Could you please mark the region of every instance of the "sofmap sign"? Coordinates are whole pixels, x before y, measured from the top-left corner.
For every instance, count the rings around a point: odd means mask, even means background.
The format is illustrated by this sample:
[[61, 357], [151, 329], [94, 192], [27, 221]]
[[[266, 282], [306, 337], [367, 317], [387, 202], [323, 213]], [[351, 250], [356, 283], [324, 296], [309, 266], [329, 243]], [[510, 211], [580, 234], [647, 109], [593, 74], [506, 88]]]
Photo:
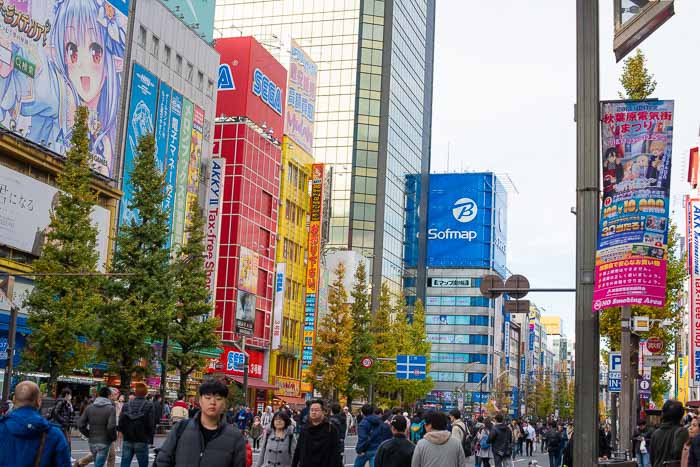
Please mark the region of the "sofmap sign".
[[650, 100], [643, 101], [607, 102], [602, 105], [602, 137], [603, 201], [601, 211], [596, 259], [593, 310], [630, 305], [664, 307], [666, 298], [666, 274], [670, 184], [673, 126], [674, 100]]
[[287, 73], [284, 67], [259, 43], [253, 37], [217, 38], [215, 47], [221, 57], [219, 72], [216, 117], [246, 117], [254, 123], [268, 132], [272, 131], [272, 136], [281, 141], [284, 130], [284, 117], [287, 93], [286, 91]]
[[505, 193], [495, 176], [490, 173], [470, 173], [468, 174], [435, 174], [430, 176], [427, 240], [427, 266], [432, 267], [466, 267], [493, 268], [505, 276], [505, 250], [506, 216]]
[[690, 372], [690, 380], [695, 383], [700, 383], [700, 257], [699, 253], [700, 247], [700, 198], [686, 198], [686, 231], [688, 246], [688, 267], [690, 283], [689, 292], [689, 310], [690, 354], [689, 358]]
[[467, 288], [472, 287], [472, 278], [457, 278], [459, 277], [443, 278], [432, 277], [428, 279], [428, 287], [437, 288]]

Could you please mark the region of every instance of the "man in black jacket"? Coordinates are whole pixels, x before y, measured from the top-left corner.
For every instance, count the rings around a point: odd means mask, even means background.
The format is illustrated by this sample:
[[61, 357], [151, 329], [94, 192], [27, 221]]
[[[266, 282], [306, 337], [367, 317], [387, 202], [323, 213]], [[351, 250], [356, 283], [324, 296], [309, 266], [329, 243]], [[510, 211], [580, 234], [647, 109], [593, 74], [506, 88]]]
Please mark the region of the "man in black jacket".
[[324, 413], [324, 403], [320, 400], [313, 400], [309, 406], [309, 411], [308, 424], [306, 424], [299, 437], [293, 459], [292, 467], [342, 467], [342, 462], [339, 450], [339, 439], [337, 431], [326, 419]]
[[226, 423], [225, 411], [228, 393], [228, 388], [222, 383], [218, 381], [209, 381], [202, 384], [199, 389], [201, 410], [197, 413], [193, 419], [187, 419], [180, 422], [170, 431], [166, 440], [159, 451], [155, 463], [156, 467], [188, 467], [192, 466], [221, 467], [246, 467], [246, 442], [240, 430], [235, 425]]
[[688, 431], [680, 424], [684, 414], [684, 408], [681, 402], [674, 400], [667, 400], [662, 407], [662, 412], [661, 425], [654, 432], [651, 437], [650, 448], [650, 458], [652, 467], [660, 467], [666, 462], [680, 460], [684, 444], [688, 439]]
[[393, 437], [389, 440], [383, 442], [379, 447], [376, 455], [374, 459], [374, 467], [410, 467], [415, 446], [406, 437], [407, 420], [403, 415], [399, 414], [393, 417], [390, 424]]
[[341, 413], [341, 406], [337, 403], [333, 403], [331, 406], [331, 412], [332, 414], [329, 420], [330, 423], [335, 427], [338, 432], [339, 440], [339, 450], [342, 457], [345, 449], [344, 445], [345, 437], [347, 429], [347, 419], [345, 414]]
[[495, 467], [502, 467], [504, 460], [509, 459], [512, 454], [512, 432], [506, 423], [505, 425], [503, 415], [499, 413], [495, 417], [496, 423], [489, 434], [488, 442], [491, 444]]
[[561, 431], [559, 430], [556, 422], [552, 421], [549, 425], [549, 430], [545, 432], [545, 436], [549, 458], [550, 467], [560, 467], [562, 459], [562, 447], [563, 439]]
[[148, 445], [154, 430], [155, 425], [153, 405], [151, 401], [147, 401], [145, 397], [148, 391], [147, 385], [138, 381], [135, 385], [135, 398], [123, 406], [118, 422], [118, 429], [123, 435], [122, 458], [121, 467], [129, 467], [134, 456], [136, 457], [140, 467], [148, 467]]

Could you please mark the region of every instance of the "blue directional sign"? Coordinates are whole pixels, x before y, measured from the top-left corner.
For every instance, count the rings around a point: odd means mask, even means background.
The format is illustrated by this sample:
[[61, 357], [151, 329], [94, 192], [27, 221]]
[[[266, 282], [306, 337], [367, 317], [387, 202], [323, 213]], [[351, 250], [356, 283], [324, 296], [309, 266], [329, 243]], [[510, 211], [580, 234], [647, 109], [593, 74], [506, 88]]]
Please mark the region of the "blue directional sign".
[[425, 356], [401, 355], [397, 355], [396, 360], [396, 378], [399, 379], [420, 380], [424, 380], [426, 376], [427, 360]]
[[621, 365], [622, 361], [620, 352], [610, 352], [609, 356], [608, 375], [608, 392], [621, 392]]

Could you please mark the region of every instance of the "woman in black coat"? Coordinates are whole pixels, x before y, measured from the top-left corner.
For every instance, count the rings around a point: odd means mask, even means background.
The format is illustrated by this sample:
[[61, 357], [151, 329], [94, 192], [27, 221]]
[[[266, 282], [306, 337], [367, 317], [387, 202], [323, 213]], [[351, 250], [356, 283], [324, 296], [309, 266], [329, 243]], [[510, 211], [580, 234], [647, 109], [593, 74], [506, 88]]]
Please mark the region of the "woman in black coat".
[[384, 441], [378, 448], [374, 461], [374, 467], [410, 467], [413, 454], [415, 447], [406, 437], [407, 422], [406, 418], [401, 415], [395, 415], [390, 424], [393, 437], [389, 440]]

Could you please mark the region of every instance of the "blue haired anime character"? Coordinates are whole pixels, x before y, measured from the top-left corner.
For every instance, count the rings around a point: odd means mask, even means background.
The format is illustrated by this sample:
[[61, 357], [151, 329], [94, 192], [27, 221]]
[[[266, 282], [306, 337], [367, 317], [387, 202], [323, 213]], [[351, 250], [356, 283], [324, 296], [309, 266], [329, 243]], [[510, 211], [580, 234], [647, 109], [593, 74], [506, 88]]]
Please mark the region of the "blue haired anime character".
[[33, 80], [15, 70], [6, 78], [0, 77], [0, 109], [11, 113], [20, 122], [29, 118], [27, 137], [35, 142], [54, 142], [52, 149], [62, 153], [66, 148], [71, 135], [75, 110], [79, 106], [86, 106], [89, 111], [88, 126], [91, 152], [94, 156], [93, 169], [106, 176], [113, 176], [114, 148], [118, 119], [118, 110], [122, 81], [122, 67], [125, 48], [125, 34], [126, 18], [108, 2], [101, 0], [59, 0], [55, 2], [49, 36], [49, 45], [53, 51], [25, 49], [23, 45], [13, 43], [14, 54], [33, 57], [34, 63], [38, 62], [35, 75]]

